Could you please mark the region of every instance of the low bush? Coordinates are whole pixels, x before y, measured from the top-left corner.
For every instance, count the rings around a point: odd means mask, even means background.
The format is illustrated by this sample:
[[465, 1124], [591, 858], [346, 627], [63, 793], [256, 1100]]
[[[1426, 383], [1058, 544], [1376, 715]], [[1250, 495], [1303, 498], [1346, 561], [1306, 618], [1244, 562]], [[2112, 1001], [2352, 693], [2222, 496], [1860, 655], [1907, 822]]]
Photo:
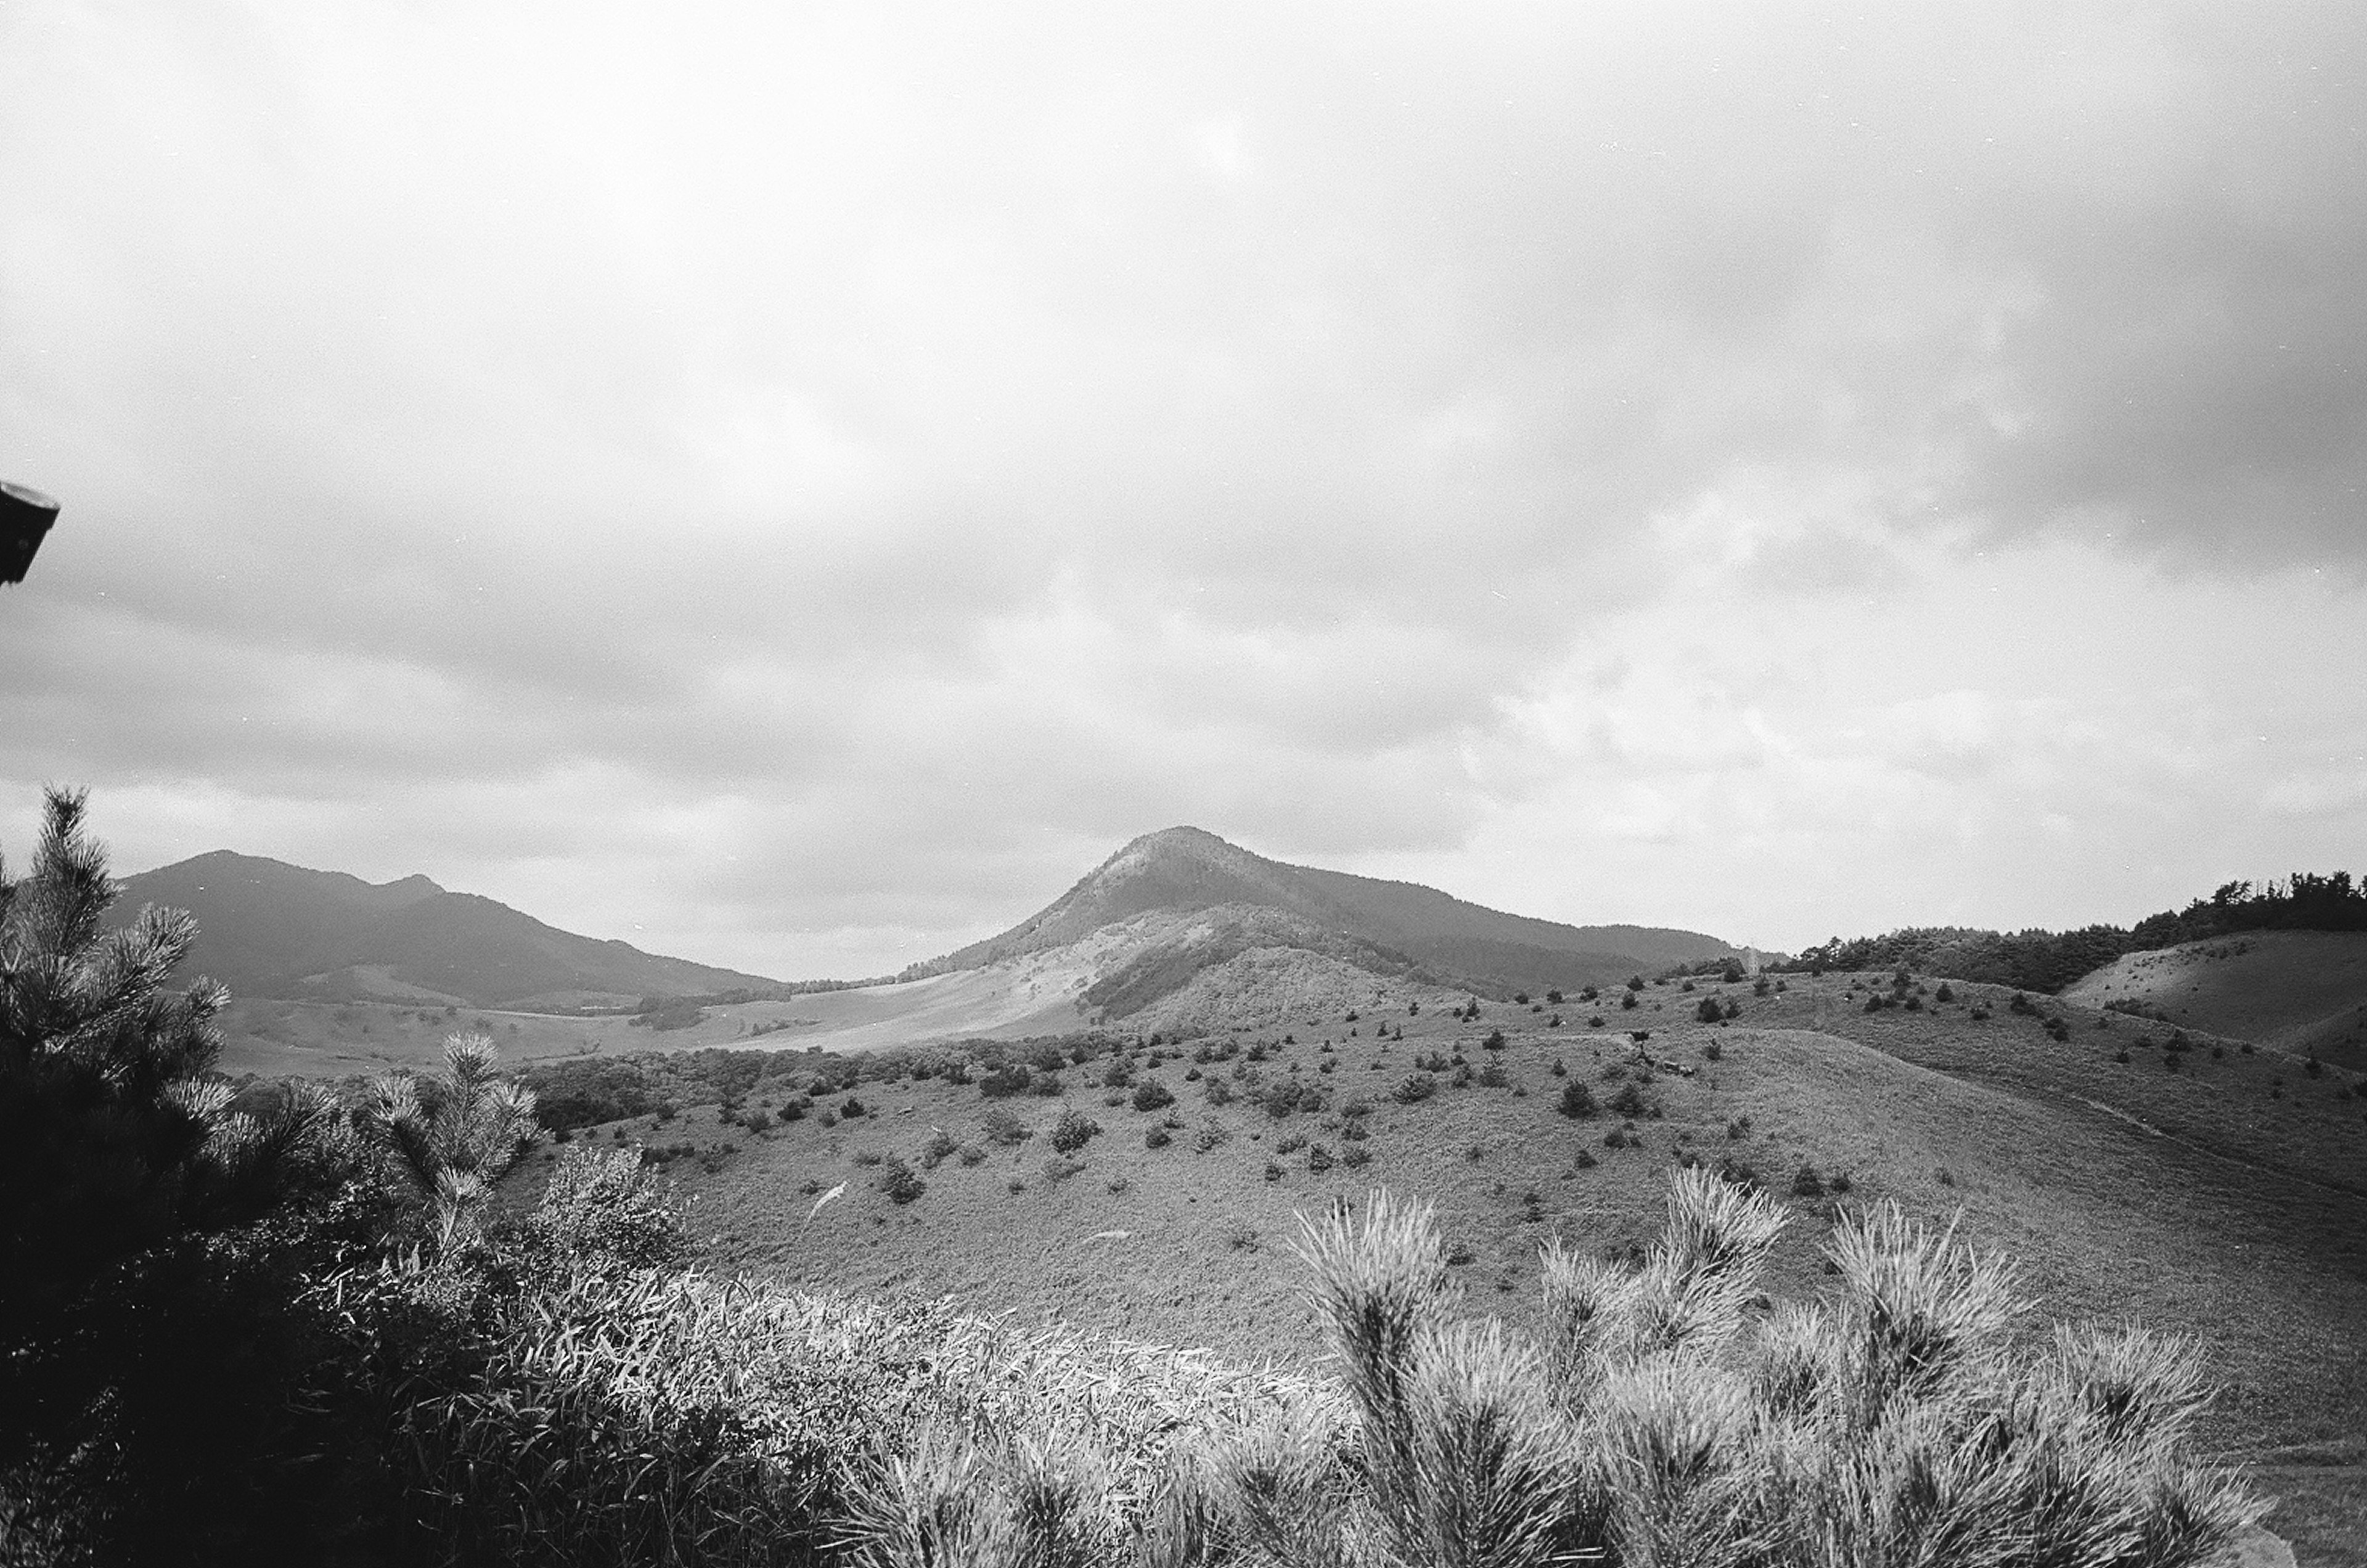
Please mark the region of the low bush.
[[1430, 1099], [1437, 1092], [1438, 1078], [1428, 1071], [1418, 1071], [1406, 1076], [1391, 1092], [1391, 1098], [1402, 1104], [1412, 1104]]
[[911, 1203], [926, 1191], [926, 1182], [900, 1159], [890, 1157], [885, 1162], [877, 1182], [878, 1189], [894, 1203], [900, 1206]]
[[1064, 1111], [1053, 1127], [1048, 1140], [1051, 1147], [1059, 1155], [1070, 1155], [1082, 1148], [1103, 1131], [1099, 1124], [1072, 1108]]
[[1566, 1084], [1557, 1102], [1557, 1108], [1564, 1116], [1575, 1119], [1584, 1119], [1593, 1115], [1597, 1108], [1591, 1090], [1582, 1078], [1571, 1078]]
[[1034, 1136], [1034, 1132], [1009, 1110], [998, 1107], [989, 1110], [980, 1119], [980, 1130], [989, 1142], [998, 1146], [1010, 1147], [1022, 1144]]
[[1165, 1108], [1174, 1103], [1174, 1095], [1157, 1077], [1145, 1077], [1134, 1086], [1131, 1102], [1135, 1110], [1145, 1112]]
[[1029, 1089], [1032, 1076], [1028, 1067], [1018, 1063], [1006, 1063], [980, 1077], [976, 1083], [982, 1096], [991, 1099], [1006, 1098], [1025, 1093]]

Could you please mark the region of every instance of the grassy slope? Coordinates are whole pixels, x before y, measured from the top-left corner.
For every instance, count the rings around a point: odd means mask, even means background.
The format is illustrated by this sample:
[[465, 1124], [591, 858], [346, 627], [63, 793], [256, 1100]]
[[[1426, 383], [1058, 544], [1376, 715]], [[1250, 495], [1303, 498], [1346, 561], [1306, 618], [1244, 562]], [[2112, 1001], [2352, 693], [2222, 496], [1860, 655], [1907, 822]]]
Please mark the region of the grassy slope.
[[[1478, 1306], [1520, 1317], [1535, 1299], [1535, 1245], [1555, 1232], [1585, 1247], [1625, 1247], [1651, 1234], [1667, 1170], [1681, 1147], [1748, 1159], [1782, 1193], [1801, 1161], [1853, 1173], [1853, 1200], [1892, 1198], [1924, 1214], [1961, 1211], [1966, 1237], [2018, 1255], [2050, 1315], [2135, 1315], [2205, 1337], [2230, 1384], [2217, 1432], [2229, 1448], [2274, 1459], [2267, 1484], [2289, 1500], [2272, 1523], [2300, 1544], [2304, 1563], [2367, 1564], [2367, 1500], [2358, 1484], [2367, 1410], [2367, 1100], [2335, 1095], [2354, 1075], [2308, 1076], [2286, 1055], [2193, 1052], [2175, 1076], [2139, 1041], [2167, 1031], [2064, 1005], [2073, 1035], [2059, 1045], [1988, 987], [1956, 987], [1996, 1011], [1976, 1023], [1963, 1006], [1866, 1015], [1842, 976], [1762, 1000], [1729, 987], [1747, 1011], [1719, 1030], [1691, 1021], [1694, 996], [1656, 987], [1642, 1010], [1603, 1016], [1653, 1032], [1648, 1050], [1698, 1069], [1652, 1084], [1666, 1117], [1640, 1122], [1644, 1149], [1604, 1150], [1611, 1117], [1572, 1122], [1554, 1111], [1556, 1055], [1610, 1097], [1601, 1073], [1626, 1051], [1569, 1007], [1565, 1029], [1501, 1005], [1467, 1025], [1429, 1004], [1394, 1043], [1372, 1039], [1373, 1010], [1353, 1039], [1341, 1012], [1295, 1021], [1300, 1043], [1266, 1065], [1372, 1100], [1371, 1164], [1315, 1173], [1277, 1143], [1297, 1134], [1342, 1151], [1335, 1113], [1277, 1122], [1240, 1102], [1211, 1111], [1174, 1061], [1158, 1067], [1189, 1124], [1165, 1150], [1144, 1148], [1148, 1116], [1080, 1086], [1064, 1101], [1002, 1101], [1041, 1130], [1070, 1104], [1103, 1123], [1076, 1175], [1049, 1179], [1043, 1136], [969, 1168], [947, 1160], [917, 1202], [899, 1209], [877, 1191], [866, 1152], [915, 1159], [933, 1125], [972, 1143], [987, 1103], [974, 1090], [930, 1080], [862, 1090], [877, 1114], [826, 1129], [812, 1118], [754, 1139], [702, 1111], [632, 1137], [737, 1146], [714, 1173], [675, 1163], [722, 1258], [781, 1280], [866, 1292], [906, 1290], [1241, 1355], [1303, 1359], [1317, 1344], [1287, 1249], [1293, 1213], [1381, 1182], [1432, 1199], [1470, 1258], [1460, 1269]], [[1515, 1036], [1504, 1062], [1518, 1089], [1471, 1087], [1408, 1107], [1386, 1099], [1418, 1051], [1462, 1046], [1476, 1067], [1480, 1036], [1501, 1025]], [[1818, 1201], [1794, 1201], [1797, 1217], [1774, 1269], [1780, 1294], [1812, 1292], [1825, 1217]], [[1195, 1153], [1193, 1133], [1214, 1121], [1233, 1135], [1212, 1152]], [[816, 1190], [842, 1182], [846, 1194], [807, 1222]], [[1521, 1199], [1533, 1190], [1545, 1218], [1528, 1224]], [[1729, 1119], [1748, 1115], [1750, 1132], [1729, 1141]], [[1575, 1168], [1581, 1145], [1601, 1163]]]
[[2367, 1068], [2367, 933], [2263, 931], [2234, 935], [2127, 955], [2066, 988], [2067, 998], [2099, 1008], [2109, 1000], [2133, 998], [2186, 1027], [2267, 1043], [2356, 1068]]

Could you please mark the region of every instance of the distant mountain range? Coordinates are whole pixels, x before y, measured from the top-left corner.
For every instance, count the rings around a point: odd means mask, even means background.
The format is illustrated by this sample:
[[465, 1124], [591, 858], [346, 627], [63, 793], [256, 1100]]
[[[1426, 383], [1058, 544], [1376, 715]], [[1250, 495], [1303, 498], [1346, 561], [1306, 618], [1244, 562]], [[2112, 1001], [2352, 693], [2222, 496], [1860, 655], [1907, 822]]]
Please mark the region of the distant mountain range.
[[[1491, 995], [1608, 983], [1741, 952], [1701, 932], [1626, 925], [1573, 926], [1491, 910], [1429, 887], [1272, 862], [1195, 828], [1179, 827], [1135, 839], [1048, 908], [1005, 932], [905, 971], [899, 981], [977, 974], [1014, 1019], [1036, 1004], [995, 978], [1015, 966], [1061, 967], [1073, 1021], [1129, 1018], [1195, 984], [1221, 990], [1251, 969], [1271, 974], [1276, 955], [1294, 955], [1340, 982], [1353, 973], [1400, 977]], [[145, 903], [188, 908], [201, 931], [188, 966], [248, 997], [566, 1010], [659, 996], [712, 997], [739, 990], [774, 998], [808, 988], [566, 932], [489, 898], [449, 891], [421, 875], [381, 885], [224, 850], [127, 878], [117, 913], [125, 919]]]
[[644, 952], [622, 942], [595, 940], [560, 930], [490, 898], [450, 891], [419, 874], [384, 885], [222, 850], [126, 878], [115, 913], [127, 920], [145, 903], [186, 908], [198, 917], [199, 934], [185, 972], [221, 980], [237, 996], [337, 1000], [362, 998], [476, 1007], [564, 1009], [624, 1002], [654, 994], [697, 995], [744, 989], [775, 994], [787, 988], [775, 980]]

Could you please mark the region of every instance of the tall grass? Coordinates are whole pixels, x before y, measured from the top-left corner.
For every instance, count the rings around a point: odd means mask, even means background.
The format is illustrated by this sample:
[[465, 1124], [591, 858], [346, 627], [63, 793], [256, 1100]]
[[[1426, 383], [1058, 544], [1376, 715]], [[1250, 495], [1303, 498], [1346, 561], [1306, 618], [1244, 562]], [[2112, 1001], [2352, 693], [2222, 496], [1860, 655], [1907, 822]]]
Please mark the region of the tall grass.
[[[2124, 1325], [2018, 1335], [2028, 1304], [2011, 1269], [1887, 1207], [1845, 1217], [1828, 1247], [1834, 1285], [1825, 1301], [1752, 1307], [1783, 1215], [1768, 1197], [1695, 1170], [1676, 1178], [1659, 1241], [1634, 1266], [1546, 1248], [1546, 1331], [1534, 1340], [1461, 1309], [1431, 1210], [1384, 1192], [1301, 1224], [1308, 1292], [1337, 1356], [1336, 1381], [1232, 1369], [1212, 1357], [950, 1312], [788, 1293], [658, 1268], [572, 1268], [490, 1304], [450, 1284], [451, 1261], [387, 1266], [351, 1286], [414, 1348], [422, 1323], [470, 1325], [479, 1351], [394, 1375], [388, 1385], [412, 1496], [449, 1555], [520, 1562], [1187, 1568], [1373, 1568], [1591, 1562], [1623, 1568], [2176, 1568], [2201, 1562], [2259, 1511], [2237, 1477], [2195, 1458], [2191, 1438], [2207, 1394], [2199, 1356], [2189, 1343]], [[561, 1184], [561, 1201], [616, 1189], [587, 1170]]]

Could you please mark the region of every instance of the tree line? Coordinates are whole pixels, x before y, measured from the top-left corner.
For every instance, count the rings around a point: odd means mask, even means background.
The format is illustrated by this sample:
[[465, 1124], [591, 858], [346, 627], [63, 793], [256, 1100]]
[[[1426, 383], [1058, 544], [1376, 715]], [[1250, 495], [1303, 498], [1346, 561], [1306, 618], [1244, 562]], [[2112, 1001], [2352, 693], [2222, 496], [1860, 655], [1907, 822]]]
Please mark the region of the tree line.
[[2367, 889], [2345, 871], [2322, 875], [2305, 872], [2259, 884], [2233, 880], [2181, 909], [2158, 912], [2125, 928], [2103, 923], [2061, 932], [2034, 928], [2014, 932], [1959, 927], [1918, 927], [1849, 940], [1838, 937], [1766, 967], [1793, 972], [1907, 969], [2050, 994], [2127, 953], [2253, 931], [2367, 931]]

